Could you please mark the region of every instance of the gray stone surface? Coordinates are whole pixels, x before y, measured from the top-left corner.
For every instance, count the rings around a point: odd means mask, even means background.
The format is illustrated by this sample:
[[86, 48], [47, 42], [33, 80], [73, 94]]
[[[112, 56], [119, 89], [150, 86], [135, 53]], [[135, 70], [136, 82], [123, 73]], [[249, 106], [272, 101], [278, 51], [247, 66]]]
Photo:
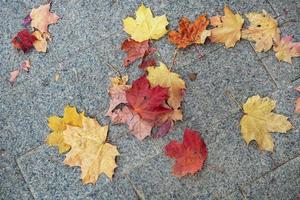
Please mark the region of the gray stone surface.
[[246, 186], [242, 189], [245, 191], [247, 199], [274, 199], [272, 198], [280, 199], [284, 199], [293, 200], [299, 198], [300, 192], [300, 158], [298, 154], [298, 157], [292, 159], [288, 162], [280, 166], [276, 169], [268, 173], [262, 177], [253, 182], [253, 183]]
[[26, 181], [29, 185], [35, 199], [93, 199], [97, 198], [110, 199], [129, 199], [135, 199], [135, 194], [131, 185], [125, 177], [119, 176], [119, 172], [116, 172], [113, 182], [103, 175], [100, 177], [95, 185], [90, 184], [86, 185], [82, 185], [80, 178], [80, 169], [77, 167], [69, 167], [63, 164], [64, 156], [58, 156], [57, 151], [44, 145], [30, 151], [26, 155], [19, 157], [17, 161], [20, 167]]
[[[43, 143], [49, 131], [46, 118], [52, 115], [62, 115], [64, 106], [68, 104], [73, 105], [91, 117], [95, 117], [101, 124], [109, 124], [109, 119], [105, 116], [109, 103], [108, 93], [109, 77], [117, 75], [108, 65], [113, 65], [123, 74], [129, 74], [130, 82], [142, 75], [143, 71], [137, 69], [138, 61], [128, 68], [122, 67], [124, 53], [120, 51], [121, 44], [128, 36], [122, 29], [122, 19], [128, 16], [134, 16], [134, 11], [143, 1], [52, 0], [52, 11], [62, 17], [57, 24], [48, 27], [54, 39], [48, 46], [48, 53], [39, 53], [33, 50], [28, 55], [12, 48], [11, 40], [22, 28], [22, 20], [33, 8], [47, 2], [46, 0], [0, 0], [0, 30], [1, 34], [0, 41], [0, 138], [1, 158], [0, 171], [0, 199], [157, 199], [262, 199], [294, 199], [299, 196], [299, 157], [300, 121], [299, 114], [294, 114], [294, 101], [300, 95], [293, 89], [300, 84], [299, 58], [294, 58], [292, 65], [277, 61], [273, 51], [265, 53], [256, 53], [248, 41], [240, 41], [235, 48], [225, 49], [223, 45], [208, 43], [202, 46], [191, 46], [184, 50], [179, 50], [173, 68], [185, 81], [187, 85], [186, 96], [183, 103], [184, 117], [183, 122], [178, 122], [169, 135], [159, 140], [150, 137], [141, 142], [132, 136], [125, 125], [110, 125], [109, 142], [118, 146], [121, 155], [117, 159], [118, 168], [112, 182], [102, 175], [95, 185], [82, 185], [80, 178], [80, 169], [67, 167], [63, 163], [64, 156], [59, 156], [56, 148], [51, 148]], [[275, 0], [205, 1], [145, 0], [144, 4], [151, 7], [155, 15], [167, 14], [170, 29], [177, 29], [179, 20], [183, 15], [193, 20], [201, 14], [214, 15], [222, 15], [224, 5], [228, 5], [234, 11], [243, 15], [249, 12], [265, 10], [278, 19], [282, 35], [292, 35], [299, 42], [299, 2], [294, 0], [284, 1]], [[239, 120], [242, 114], [236, 104], [226, 95], [228, 90], [241, 105], [250, 96], [257, 94], [274, 98], [277, 102], [276, 112], [287, 115], [295, 127], [286, 134], [272, 133], [275, 146], [274, 153], [260, 152], [254, 142], [247, 146], [243, 141], [240, 134]], [[207, 145], [209, 154], [203, 170], [194, 176], [189, 176], [179, 179], [173, 176], [171, 170], [174, 160], [164, 156], [164, 147], [171, 139], [182, 140], [183, 130], [187, 127], [200, 131]], [[173, 64], [173, 57], [176, 47], [165, 37], [153, 44], [158, 49], [156, 58], [169, 66]], [[14, 85], [8, 84], [9, 72], [19, 67], [24, 59], [31, 59], [32, 67], [30, 73], [22, 73]], [[187, 75], [191, 72], [198, 73], [196, 81], [191, 81]], [[201, 53], [204, 57], [198, 58]]]

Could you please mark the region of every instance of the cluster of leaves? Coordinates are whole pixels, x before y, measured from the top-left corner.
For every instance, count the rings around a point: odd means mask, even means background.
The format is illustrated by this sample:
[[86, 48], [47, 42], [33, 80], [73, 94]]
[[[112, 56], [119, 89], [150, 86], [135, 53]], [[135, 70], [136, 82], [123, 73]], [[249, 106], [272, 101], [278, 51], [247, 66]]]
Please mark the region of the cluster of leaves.
[[111, 180], [113, 175], [114, 170], [117, 166], [114, 159], [119, 155], [117, 148], [107, 142], [108, 125], [104, 126], [100, 126], [96, 120], [85, 116], [84, 113], [78, 113], [75, 107], [66, 106], [64, 110], [64, 117], [52, 116], [48, 118], [48, 125], [52, 132], [48, 136], [46, 140], [47, 144], [51, 146], [57, 146], [60, 154], [68, 152], [64, 161], [65, 164], [71, 166], [77, 166], [81, 167], [81, 178], [84, 184], [91, 183], [95, 184], [100, 174], [103, 173], [107, 175]]
[[[159, 66], [154, 55], [157, 49], [153, 47], [153, 40], [158, 40], [166, 34], [168, 22], [165, 15], [154, 17], [150, 9], [141, 4], [136, 13], [136, 18], [128, 17], [123, 20], [124, 31], [131, 36], [122, 43], [121, 49], [127, 53], [122, 64], [126, 67], [141, 58], [139, 68], [145, 71], [143, 75], [128, 85], [128, 75], [113, 77], [109, 88], [110, 104], [106, 115], [110, 117], [113, 124], [127, 124], [128, 128], [137, 139], [142, 140], [152, 134], [155, 139], [165, 136], [175, 124], [178, 121], [183, 119], [182, 104], [186, 88], [184, 80], [164, 64], [159, 61]], [[244, 19], [238, 14], [234, 14], [229, 8], [224, 7], [225, 16], [214, 16], [209, 19], [204, 15], [199, 16], [193, 23], [184, 17], [179, 21], [179, 27], [178, 31], [173, 30], [168, 33], [169, 40], [179, 48], [183, 49], [193, 44], [204, 44], [208, 37], [213, 43], [223, 43], [226, 48], [234, 47], [241, 37], [256, 42], [255, 48], [258, 52], [270, 50], [273, 44], [277, 59], [291, 62], [291, 57], [299, 56], [299, 43], [293, 43], [291, 36], [283, 37], [280, 41], [280, 31], [275, 20], [264, 11], [260, 13], [251, 13], [246, 15], [251, 24], [247, 29], [243, 29]], [[115, 157], [119, 154], [116, 147], [106, 142], [108, 126], [101, 127], [95, 119], [85, 117], [84, 113], [78, 113], [74, 107], [66, 106], [63, 117], [52, 116], [48, 119], [51, 132], [46, 141], [51, 146], [58, 146], [59, 153], [67, 153], [64, 163], [71, 166], [80, 166], [82, 171], [81, 177], [84, 183], [95, 183], [100, 174], [104, 173], [111, 179], [116, 166]], [[272, 152], [275, 147], [270, 133], [275, 132], [285, 133], [293, 127], [286, 117], [272, 112], [276, 105], [275, 101], [267, 97], [263, 98], [257, 95], [249, 98], [242, 107], [244, 114], [240, 122], [242, 137], [248, 145], [250, 141], [256, 141], [260, 149]], [[182, 143], [172, 140], [165, 147], [165, 155], [176, 160], [173, 169], [173, 174], [179, 178], [188, 174], [194, 174], [202, 169], [208, 154], [206, 145], [199, 132], [187, 128], [184, 132]], [[300, 111], [300, 97], [296, 106], [296, 112]], [[207, 29], [209, 25], [213, 25], [213, 29]]]
[[[32, 9], [29, 15], [26, 16], [23, 20], [23, 24], [26, 28], [18, 32], [16, 36], [12, 40], [12, 44], [14, 48], [22, 50], [25, 53], [29, 52], [30, 49], [34, 47], [38, 52], [46, 52], [48, 43], [51, 39], [51, 35], [48, 30], [48, 26], [57, 22], [60, 17], [50, 12], [50, 3], [47, 4], [42, 5], [37, 8]], [[18, 69], [11, 72], [9, 82], [14, 83], [20, 72], [20, 70]], [[26, 27], [30, 24], [32, 31], [30, 32]], [[29, 70], [24, 70], [27, 71]]]

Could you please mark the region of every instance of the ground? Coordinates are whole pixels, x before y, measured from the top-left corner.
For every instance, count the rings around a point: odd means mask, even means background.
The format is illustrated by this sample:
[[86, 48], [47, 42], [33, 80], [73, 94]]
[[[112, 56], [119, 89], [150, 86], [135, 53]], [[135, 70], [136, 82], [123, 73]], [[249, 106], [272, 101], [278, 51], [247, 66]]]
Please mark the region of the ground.
[[[130, 0], [109, 0], [105, 1], [91, 0], [52, 0], [52, 10], [62, 17], [58, 24], [49, 27], [54, 39], [45, 54], [33, 51], [25, 55], [12, 48], [11, 40], [16, 33], [22, 29], [21, 20], [33, 9], [46, 0], [0, 0], [0, 55], [1, 59], [0, 68], [0, 144], [1, 150], [0, 173], [0, 199], [170, 199], [293, 199], [300, 198], [300, 116], [294, 113], [294, 102], [298, 95], [294, 88], [300, 84], [300, 58], [293, 59], [293, 65], [277, 61], [272, 51], [265, 53], [255, 53], [252, 42], [240, 41], [235, 48], [225, 49], [222, 45], [210, 44], [198, 47], [193, 46], [179, 52], [173, 69], [183, 77], [187, 85], [186, 97], [183, 104], [184, 120], [178, 123], [168, 136], [162, 139], [148, 138], [140, 142], [129, 133], [126, 126], [110, 126], [109, 139], [110, 143], [117, 145], [121, 155], [117, 159], [118, 167], [112, 182], [105, 176], [101, 176], [95, 185], [83, 185], [80, 180], [80, 169], [67, 167], [63, 163], [64, 156], [59, 156], [57, 149], [48, 147], [44, 142], [49, 130], [46, 117], [53, 115], [62, 115], [64, 106], [70, 104], [96, 118], [102, 125], [110, 122], [105, 116], [109, 100], [107, 92], [110, 77], [116, 75], [108, 64], [115, 66], [124, 74], [129, 74], [131, 81], [142, 74], [135, 64], [126, 69], [121, 65], [124, 54], [120, 49], [121, 42], [129, 36], [122, 29], [122, 19], [131, 15], [142, 2]], [[193, 19], [200, 14], [205, 13], [210, 16], [223, 13], [223, 6], [227, 5], [237, 12], [243, 14], [264, 9], [278, 20], [283, 35], [291, 34], [300, 42], [300, 0], [235, 0], [229, 1], [177, 0], [144, 0], [145, 5], [150, 6], [156, 15], [166, 14], [169, 20], [171, 29], [177, 27], [179, 19], [183, 16]], [[242, 103], [251, 95], [269, 96], [277, 101], [276, 112], [287, 115], [294, 126], [293, 130], [286, 134], [273, 134], [275, 145], [275, 153], [261, 152], [253, 141], [248, 147], [241, 138], [239, 123], [242, 114], [237, 105], [228, 96], [228, 92]], [[181, 140], [183, 131], [187, 127], [200, 131], [208, 147], [209, 154], [203, 170], [195, 175], [179, 179], [171, 175], [171, 167], [175, 161], [164, 156], [163, 147], [172, 139]], [[170, 66], [175, 49], [165, 37], [154, 43], [159, 52], [159, 60]], [[29, 58], [33, 66], [29, 74], [23, 73], [12, 87], [8, 82], [9, 72], [18, 67], [22, 61]], [[198, 74], [195, 81], [190, 81], [187, 75], [192, 72]], [[199, 60], [199, 51], [206, 55]], [[54, 79], [59, 74], [59, 80]]]

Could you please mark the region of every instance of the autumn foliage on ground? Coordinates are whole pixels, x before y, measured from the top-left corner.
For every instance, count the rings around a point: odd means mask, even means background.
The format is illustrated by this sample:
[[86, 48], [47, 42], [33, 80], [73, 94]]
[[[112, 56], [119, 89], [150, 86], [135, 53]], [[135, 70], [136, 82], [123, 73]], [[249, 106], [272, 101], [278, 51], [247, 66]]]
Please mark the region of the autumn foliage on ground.
[[[173, 71], [172, 66], [168, 66], [157, 60], [157, 48], [154, 42], [167, 35], [169, 42], [176, 46], [176, 51], [183, 51], [191, 45], [205, 45], [207, 41], [223, 44], [227, 48], [232, 48], [242, 39], [248, 40], [254, 43], [256, 52], [264, 52], [273, 49], [278, 60], [292, 63], [292, 58], [300, 56], [299, 42], [294, 42], [291, 36], [281, 37], [277, 21], [265, 11], [248, 13], [245, 19], [238, 13], [234, 13], [229, 7], [225, 6], [223, 16], [209, 16], [199, 13], [194, 21], [185, 17], [180, 18], [177, 30], [167, 30], [168, 20], [166, 15], [154, 16], [151, 10], [142, 4], [137, 10], [134, 17], [123, 18], [123, 29], [129, 36], [120, 45], [120, 49], [126, 54], [123, 60], [123, 66], [127, 68], [139, 60], [139, 65], [142, 75], [131, 82], [128, 75], [123, 75], [119, 72], [118, 76], [110, 78], [110, 85], [108, 89], [109, 107], [106, 114], [113, 124], [125, 124], [134, 137], [141, 141], [148, 137], [158, 139], [170, 133], [178, 121], [184, 121], [184, 111], [182, 107], [187, 86], [181, 75]], [[48, 125], [51, 131], [46, 140], [47, 145], [58, 147], [59, 154], [66, 154], [64, 164], [72, 167], [78, 165], [81, 169], [81, 179], [84, 184], [91, 183], [95, 184], [98, 178], [102, 173], [111, 179], [117, 166], [115, 157], [120, 156], [116, 146], [109, 143], [108, 139], [109, 125], [102, 126], [94, 119], [86, 116], [84, 112], [79, 113], [75, 107], [66, 106], [62, 117], [54, 116], [48, 117]], [[276, 102], [268, 97], [262, 97], [256, 95], [251, 97], [241, 106], [241, 110], [244, 114], [240, 121], [241, 133], [246, 145], [255, 140], [260, 150], [274, 152], [274, 144], [271, 133], [276, 132], [285, 133], [293, 128], [287, 117], [273, 112], [276, 106]], [[208, 153], [205, 143], [198, 131], [186, 128], [183, 134], [183, 142], [172, 140], [165, 147], [165, 155], [176, 160], [173, 166], [173, 174], [178, 177], [193, 175], [204, 168]], [[32, 10], [28, 16], [23, 19], [24, 26], [31, 25], [32, 30], [25, 29], [19, 32], [12, 40], [13, 47], [22, 50], [25, 54], [33, 47], [39, 52], [46, 52], [48, 43], [51, 39], [51, 35], [48, 31], [48, 26], [57, 22], [59, 18], [56, 14], [50, 12], [50, 2]], [[10, 82], [14, 82], [22, 70], [28, 72], [31, 65], [28, 59], [19, 69], [11, 72]], [[300, 112], [300, 97], [296, 102], [295, 112]], [[249, 21], [249, 27], [244, 27], [244, 20]]]

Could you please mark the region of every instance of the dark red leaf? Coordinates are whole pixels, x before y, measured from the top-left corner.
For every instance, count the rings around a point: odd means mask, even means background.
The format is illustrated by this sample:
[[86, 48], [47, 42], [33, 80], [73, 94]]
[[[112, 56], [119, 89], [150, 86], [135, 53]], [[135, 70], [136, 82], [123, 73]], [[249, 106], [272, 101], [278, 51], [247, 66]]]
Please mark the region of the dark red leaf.
[[132, 86], [133, 87], [126, 91], [126, 98], [128, 102], [128, 103], [132, 110], [140, 115], [142, 119], [150, 121], [156, 121], [160, 115], [164, 114], [173, 110], [169, 108], [165, 105], [165, 103], [168, 98], [168, 88], [166, 88], [158, 86], [151, 88], [149, 82], [145, 76], [142, 77], [134, 81], [132, 85]]
[[12, 43], [15, 48], [20, 49], [25, 53], [33, 47], [33, 43], [35, 42], [36, 38], [36, 37], [29, 32], [28, 31], [27, 29], [24, 29], [21, 31], [13, 38]]

